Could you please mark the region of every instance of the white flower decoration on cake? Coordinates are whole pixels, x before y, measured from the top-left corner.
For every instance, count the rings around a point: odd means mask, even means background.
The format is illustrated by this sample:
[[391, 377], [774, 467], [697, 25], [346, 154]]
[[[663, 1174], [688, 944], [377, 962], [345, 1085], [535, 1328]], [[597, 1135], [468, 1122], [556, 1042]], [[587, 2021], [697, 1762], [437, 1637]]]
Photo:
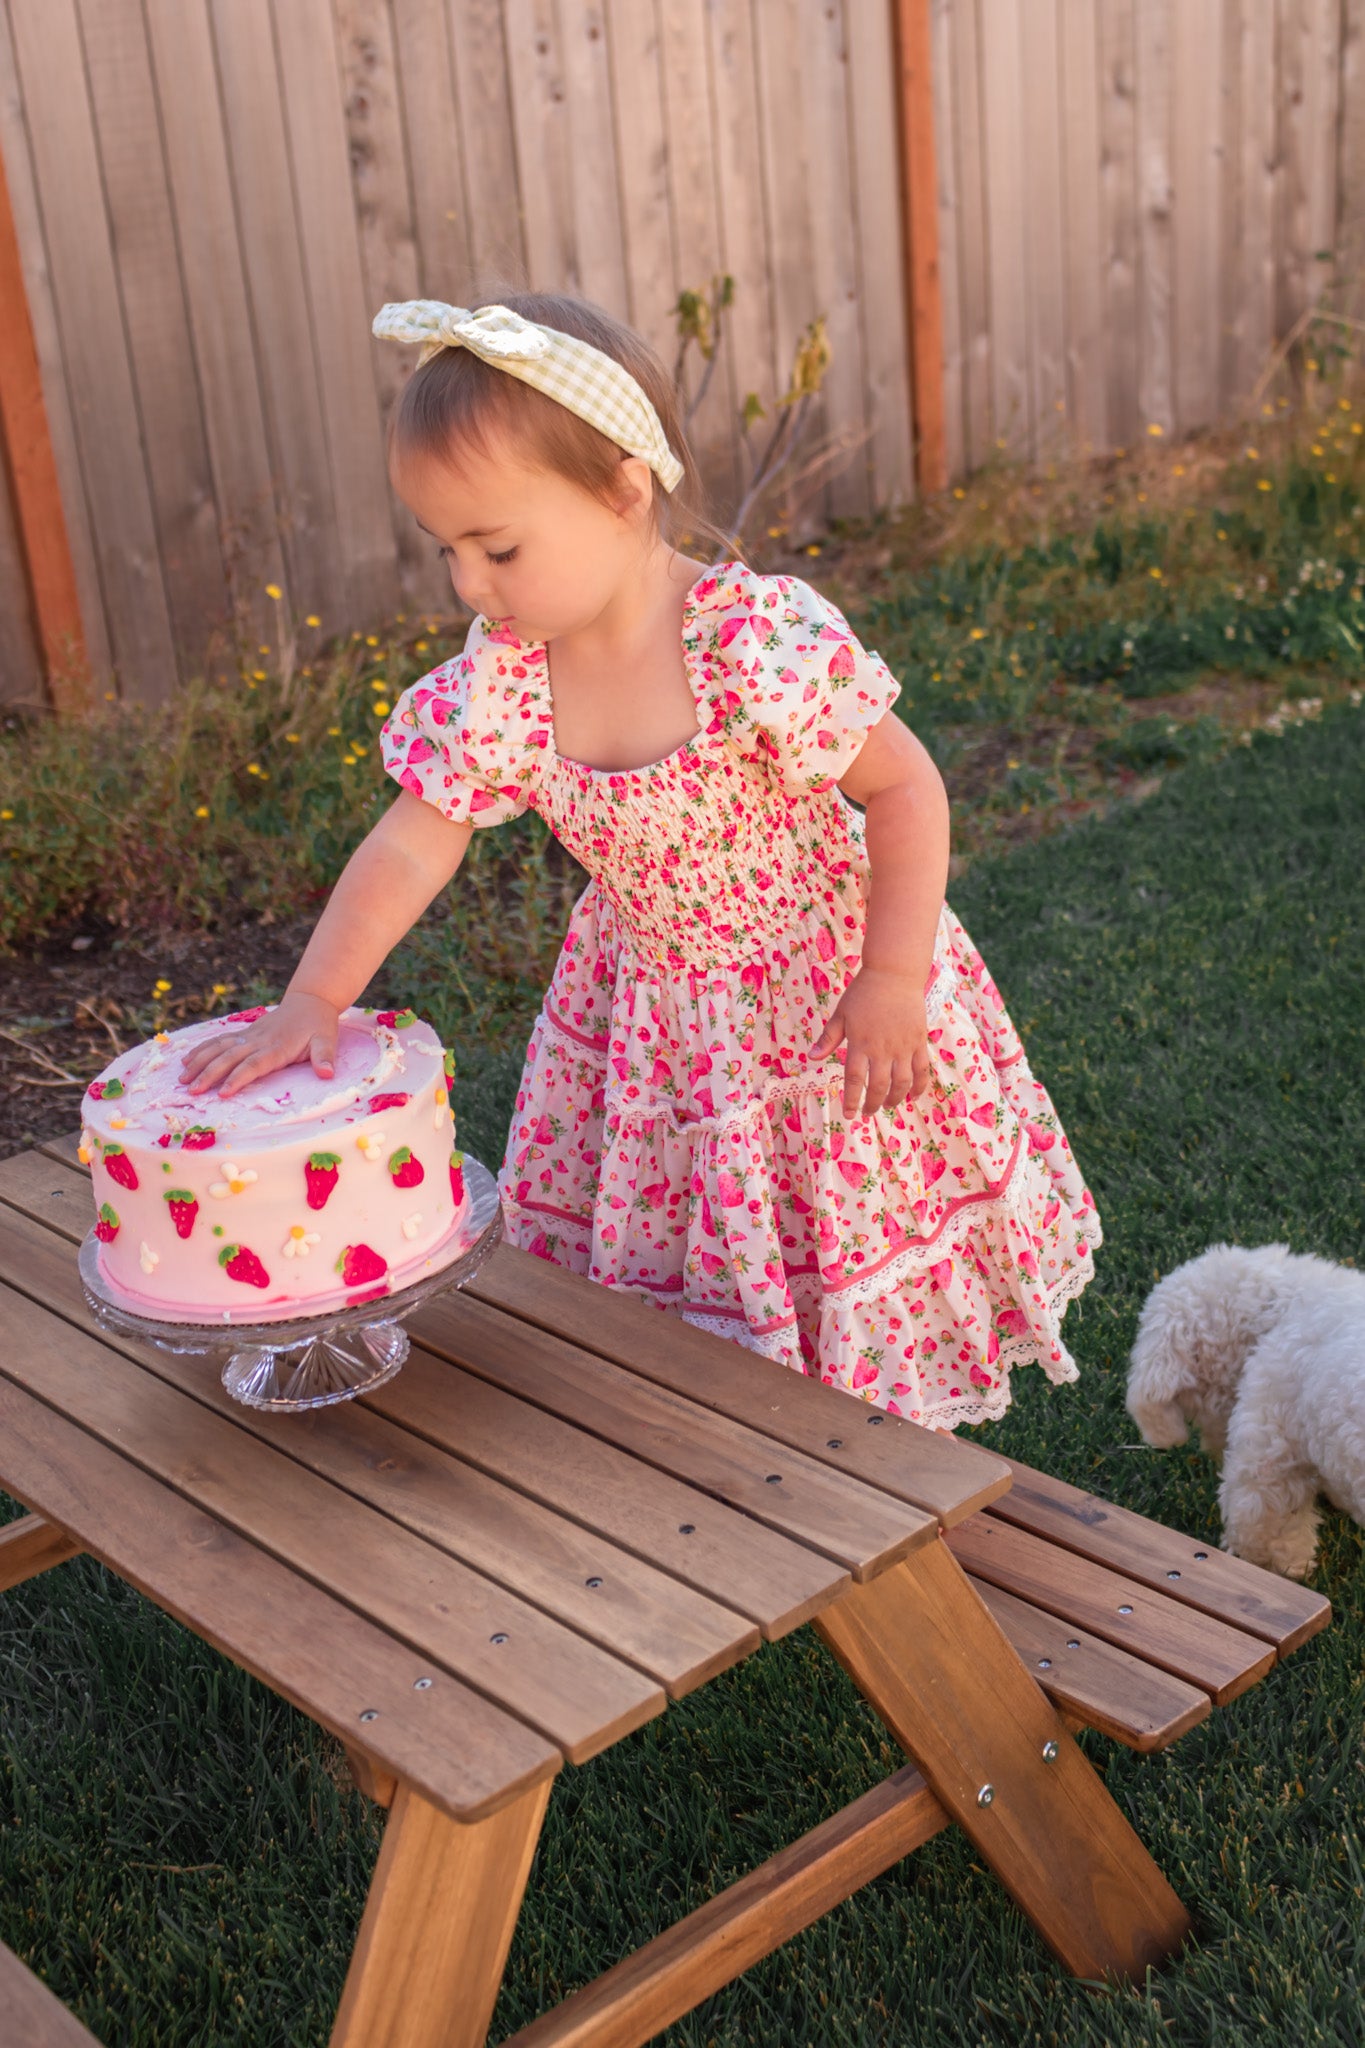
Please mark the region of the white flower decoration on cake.
[[358, 1133], [355, 1143], [367, 1159], [373, 1162], [382, 1159], [384, 1151], [384, 1138], [382, 1132], [373, 1130]]
[[282, 1252], [285, 1257], [291, 1258], [308, 1256], [312, 1247], [320, 1242], [320, 1233], [307, 1230], [304, 1225], [296, 1225], [292, 1226], [282, 1246]]
[[140, 1247], [140, 1265], [144, 1274], [150, 1275], [160, 1261], [160, 1255], [149, 1247], [144, 1240]]
[[258, 1178], [256, 1171], [250, 1168], [240, 1169], [233, 1163], [225, 1161], [222, 1169], [223, 1178], [210, 1184], [209, 1193], [218, 1199], [241, 1193]]
[[419, 1233], [423, 1222], [422, 1212], [415, 1212], [404, 1220], [401, 1226], [404, 1237], [411, 1240]]

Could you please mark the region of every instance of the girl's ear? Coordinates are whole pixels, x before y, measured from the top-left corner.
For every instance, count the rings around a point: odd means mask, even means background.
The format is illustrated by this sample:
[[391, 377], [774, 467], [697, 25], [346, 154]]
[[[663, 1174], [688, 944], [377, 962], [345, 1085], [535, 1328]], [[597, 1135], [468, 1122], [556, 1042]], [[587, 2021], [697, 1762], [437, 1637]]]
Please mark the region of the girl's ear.
[[618, 479], [617, 510], [621, 517], [632, 520], [651, 509], [653, 504], [653, 473], [643, 458], [622, 451]]

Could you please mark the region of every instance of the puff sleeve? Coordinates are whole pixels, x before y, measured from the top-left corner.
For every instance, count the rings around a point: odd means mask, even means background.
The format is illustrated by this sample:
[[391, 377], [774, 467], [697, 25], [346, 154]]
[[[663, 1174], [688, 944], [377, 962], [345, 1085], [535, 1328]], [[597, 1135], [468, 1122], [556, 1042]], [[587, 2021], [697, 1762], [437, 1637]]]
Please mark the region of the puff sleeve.
[[464, 652], [421, 678], [400, 696], [379, 734], [384, 768], [404, 789], [435, 806], [448, 819], [481, 827], [501, 824], [525, 812], [533, 801], [552, 724], [537, 685], [537, 666], [544, 663], [544, 648], [524, 648], [507, 630], [478, 617], [471, 627]]
[[812, 795], [829, 789], [848, 771], [871, 731], [900, 694], [900, 684], [878, 655], [863, 648], [838, 607], [799, 578], [759, 575], [738, 568], [717, 577], [714, 589], [704, 595], [697, 620], [701, 653], [712, 673], [713, 703], [731, 741], [766, 766], [774, 779], [791, 795]]

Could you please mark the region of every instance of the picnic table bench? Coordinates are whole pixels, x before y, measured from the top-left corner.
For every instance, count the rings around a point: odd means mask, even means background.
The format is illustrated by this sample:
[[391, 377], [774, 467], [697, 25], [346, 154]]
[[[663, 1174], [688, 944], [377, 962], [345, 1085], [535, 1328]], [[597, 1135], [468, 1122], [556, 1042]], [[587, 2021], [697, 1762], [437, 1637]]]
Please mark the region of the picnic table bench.
[[0, 1531], [0, 1591], [85, 1550], [340, 1737], [361, 1790], [391, 1810], [334, 2030], [332, 2048], [474, 2048], [483, 2044], [556, 1772], [594, 1757], [760, 1646], [810, 1621], [908, 1755], [905, 1767], [512, 2037], [517, 2048], [635, 2048], [953, 1821], [962, 1827], [1065, 1967], [1082, 1977], [1134, 1977], [1179, 1947], [1187, 1914], [1076, 1743], [1082, 1725], [1143, 1751], [1161, 1748], [1257, 1681], [1331, 1617], [1323, 1597], [978, 1446], [928, 1432], [527, 1254], [500, 1245], [468, 1288], [429, 1303], [412, 1321], [413, 1353], [398, 1377], [362, 1400], [306, 1416], [275, 1416], [235, 1405], [203, 1362], [107, 1335], [86, 1309], [74, 1255], [90, 1224], [90, 1194], [71, 1140], [0, 1162], [0, 1485], [32, 1512]]

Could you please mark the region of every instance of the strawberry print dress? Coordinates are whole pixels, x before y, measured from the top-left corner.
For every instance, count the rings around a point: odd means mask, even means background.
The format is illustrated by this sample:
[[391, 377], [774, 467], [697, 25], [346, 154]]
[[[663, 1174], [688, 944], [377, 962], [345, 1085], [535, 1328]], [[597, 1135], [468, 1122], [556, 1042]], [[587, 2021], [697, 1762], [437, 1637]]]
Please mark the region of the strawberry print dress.
[[681, 651], [697, 704], [699, 731], [664, 760], [635, 770], [596, 770], [557, 755], [546, 649], [485, 618], [474, 621], [465, 650], [403, 693], [381, 734], [387, 772], [450, 819], [494, 826], [533, 807], [589, 874], [530, 1040], [499, 1181], [507, 1241], [937, 1430], [999, 1417], [1008, 1405], [1010, 1369], [1036, 1360], [1054, 1383], [1078, 1377], [1059, 1332], [1065, 1304], [1087, 1284], [1101, 1233], [1094, 1203], [982, 959], [945, 904], [927, 994], [933, 1076], [923, 1096], [864, 1118], [842, 1115], [844, 1049], [818, 1063], [807, 1055], [860, 962], [870, 883], [862, 816], [836, 785], [900, 690], [885, 664], [858, 644], [839, 610], [802, 581], [728, 563], [703, 573], [686, 600]]

